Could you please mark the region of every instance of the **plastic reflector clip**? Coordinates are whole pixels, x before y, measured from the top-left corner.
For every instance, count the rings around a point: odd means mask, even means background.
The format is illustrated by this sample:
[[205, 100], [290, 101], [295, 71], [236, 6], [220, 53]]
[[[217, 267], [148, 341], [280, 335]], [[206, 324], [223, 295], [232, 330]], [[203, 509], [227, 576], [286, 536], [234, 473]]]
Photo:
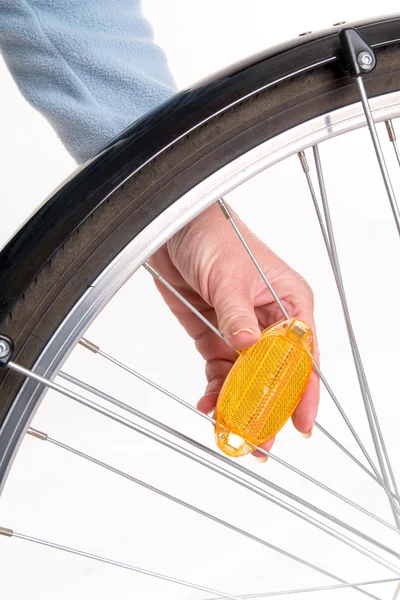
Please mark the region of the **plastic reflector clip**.
[[278, 323], [265, 330], [256, 344], [243, 351], [232, 367], [224, 383], [218, 398], [215, 414], [216, 423], [215, 428], [216, 440], [220, 449], [230, 456], [238, 457], [253, 451], [259, 446], [276, 435], [293, 413], [306, 389], [312, 370], [313, 336], [311, 328], [304, 322], [296, 319], [290, 319]]

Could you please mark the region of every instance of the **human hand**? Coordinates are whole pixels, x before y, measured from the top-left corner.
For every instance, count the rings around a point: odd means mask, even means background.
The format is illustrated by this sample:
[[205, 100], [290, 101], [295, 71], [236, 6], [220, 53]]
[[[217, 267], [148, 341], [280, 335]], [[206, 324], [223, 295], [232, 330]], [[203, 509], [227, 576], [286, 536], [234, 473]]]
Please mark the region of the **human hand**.
[[[205, 393], [197, 404], [200, 411], [207, 413], [213, 410], [225, 378], [237, 357], [237, 353], [255, 343], [259, 338], [262, 330], [283, 319], [282, 312], [251, 261], [236, 234], [217, 205], [213, 205], [175, 235], [152, 257], [151, 262], [166, 280], [215, 326], [219, 329], [227, 343], [222, 340], [156, 279], [156, 284], [166, 303], [190, 336], [195, 340], [196, 347], [206, 362], [206, 376], [208, 382]], [[231, 211], [235, 221], [289, 315], [307, 322], [312, 328], [315, 336], [315, 328], [313, 312], [313, 294], [305, 280], [276, 255], [249, 230], [235, 213]], [[292, 416], [293, 425], [307, 437], [310, 435], [317, 411], [319, 398], [319, 378], [313, 370], [306, 392]], [[273, 443], [273, 438], [262, 446], [269, 451]], [[318, 361], [318, 351], [315, 337], [314, 358]], [[255, 451], [254, 456], [263, 457], [262, 453]]]

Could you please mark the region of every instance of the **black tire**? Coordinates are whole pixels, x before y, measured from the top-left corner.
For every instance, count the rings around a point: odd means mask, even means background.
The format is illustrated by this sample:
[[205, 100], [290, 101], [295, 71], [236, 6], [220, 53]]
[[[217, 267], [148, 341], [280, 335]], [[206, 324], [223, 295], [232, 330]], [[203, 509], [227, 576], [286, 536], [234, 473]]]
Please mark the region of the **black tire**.
[[[359, 98], [356, 85], [340, 67], [338, 61], [332, 61], [317, 68], [295, 76], [257, 93], [228, 109], [180, 139], [147, 164], [104, 200], [99, 202], [95, 210], [88, 211], [77, 228], [71, 224], [68, 232], [68, 211], [60, 225], [66, 229], [63, 242], [44, 257], [42, 240], [35, 242], [28, 252], [33, 257], [40, 254], [41, 269], [38, 273], [33, 270], [29, 261], [17, 265], [19, 281], [26, 282], [18, 297], [12, 294], [2, 306], [0, 332], [9, 335], [15, 342], [15, 361], [29, 368], [33, 365], [57, 328], [87, 288], [121, 250], [160, 213], [184, 193], [210, 174], [258, 144], [316, 116], [356, 102]], [[391, 44], [376, 49], [378, 66], [366, 79], [367, 92], [372, 96], [400, 90], [400, 44]], [[1, 428], [21, 386], [22, 378], [9, 370], [0, 370], [0, 463], [7, 441], [1, 439]], [[79, 187], [75, 186], [75, 197], [79, 198]]]

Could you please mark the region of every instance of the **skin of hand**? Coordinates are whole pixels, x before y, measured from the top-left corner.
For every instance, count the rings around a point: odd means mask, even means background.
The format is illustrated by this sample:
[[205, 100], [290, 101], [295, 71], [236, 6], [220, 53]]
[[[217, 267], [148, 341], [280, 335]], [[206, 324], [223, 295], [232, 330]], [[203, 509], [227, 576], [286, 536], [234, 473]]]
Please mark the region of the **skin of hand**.
[[[246, 252], [233, 229], [217, 205], [213, 205], [181, 230], [153, 255], [151, 261], [165, 279], [214, 325], [218, 328], [233, 349], [217, 336], [156, 279], [156, 284], [165, 302], [187, 332], [195, 341], [196, 347], [206, 362], [207, 388], [198, 403], [198, 408], [205, 413], [212, 411], [225, 378], [237, 356], [236, 350], [241, 351], [253, 344], [259, 339], [262, 330], [285, 318]], [[303, 320], [312, 327], [314, 334], [314, 359], [319, 360], [313, 312], [313, 294], [307, 282], [274, 253], [250, 231], [235, 213], [231, 211], [235, 221], [289, 315]], [[319, 378], [313, 369], [307, 389], [292, 417], [293, 425], [308, 438], [317, 413], [319, 398]], [[262, 446], [269, 451], [274, 443], [273, 438]], [[265, 456], [255, 450], [254, 455], [260, 457]]]

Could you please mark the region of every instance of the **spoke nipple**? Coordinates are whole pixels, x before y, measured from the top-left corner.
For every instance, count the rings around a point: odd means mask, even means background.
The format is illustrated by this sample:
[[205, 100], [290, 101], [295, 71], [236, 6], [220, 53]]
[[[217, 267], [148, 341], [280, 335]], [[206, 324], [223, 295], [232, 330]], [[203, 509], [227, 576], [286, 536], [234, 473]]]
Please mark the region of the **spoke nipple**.
[[6, 537], [12, 537], [14, 533], [13, 530], [6, 528], [0, 526], [0, 535], [2, 535]]
[[143, 263], [143, 267], [154, 277], [158, 279], [159, 279], [160, 275], [160, 273], [147, 261]]
[[310, 170], [306, 156], [304, 151], [300, 151], [298, 154], [303, 170], [307, 174]]
[[30, 427], [30, 428], [27, 429], [27, 434], [28, 434], [41, 440], [45, 441], [48, 439], [48, 435], [45, 433]]
[[227, 219], [232, 219], [232, 216], [229, 210], [223, 199], [221, 199], [217, 201], [224, 215]]
[[94, 353], [98, 353], [100, 349], [99, 346], [96, 345], [88, 340], [84, 338], [82, 338], [79, 340], [79, 344]]
[[391, 120], [387, 120], [389, 121], [385, 121], [385, 123], [387, 130], [389, 138], [391, 142], [395, 142], [397, 140], [393, 124]]

